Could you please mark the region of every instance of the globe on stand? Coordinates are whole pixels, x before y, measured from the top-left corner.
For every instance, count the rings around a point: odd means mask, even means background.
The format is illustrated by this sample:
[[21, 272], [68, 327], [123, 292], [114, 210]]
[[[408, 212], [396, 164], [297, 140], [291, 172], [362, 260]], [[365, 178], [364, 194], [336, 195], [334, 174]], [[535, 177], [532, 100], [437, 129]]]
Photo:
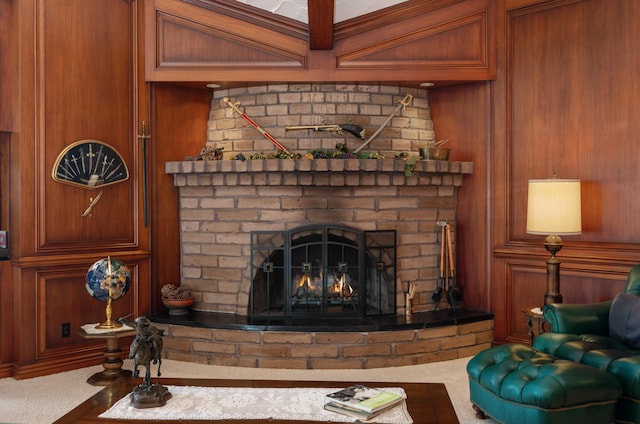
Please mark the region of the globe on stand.
[[121, 327], [122, 324], [111, 319], [112, 311], [111, 302], [124, 296], [127, 292], [131, 283], [131, 274], [128, 268], [122, 261], [109, 257], [95, 262], [89, 269], [86, 275], [86, 288], [90, 295], [96, 299], [107, 303], [106, 308], [106, 321], [96, 326], [99, 329], [115, 329]]

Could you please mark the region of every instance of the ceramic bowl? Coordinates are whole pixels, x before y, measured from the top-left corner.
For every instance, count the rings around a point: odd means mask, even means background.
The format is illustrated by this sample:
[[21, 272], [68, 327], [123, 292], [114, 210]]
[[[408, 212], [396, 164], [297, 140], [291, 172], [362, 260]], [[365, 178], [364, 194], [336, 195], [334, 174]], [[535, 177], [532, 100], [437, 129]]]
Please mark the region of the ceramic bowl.
[[194, 302], [194, 298], [180, 299], [175, 299], [163, 298], [162, 301], [165, 306], [169, 311], [169, 315], [183, 315], [188, 313], [190, 308]]

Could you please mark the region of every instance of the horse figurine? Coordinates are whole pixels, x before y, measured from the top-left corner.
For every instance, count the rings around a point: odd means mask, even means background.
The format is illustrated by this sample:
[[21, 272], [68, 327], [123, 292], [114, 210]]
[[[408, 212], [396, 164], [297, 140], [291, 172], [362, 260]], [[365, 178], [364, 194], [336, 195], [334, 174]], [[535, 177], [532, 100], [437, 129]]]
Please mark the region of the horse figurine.
[[136, 336], [130, 347], [129, 358], [133, 360], [133, 372], [132, 376], [135, 378], [139, 377], [140, 370], [137, 368], [140, 366], [144, 366], [146, 370], [143, 380], [143, 385], [151, 385], [151, 374], [150, 369], [151, 363], [158, 364], [157, 376], [161, 377], [161, 366], [162, 360], [154, 348], [152, 343], [147, 340], [143, 340]]
[[130, 347], [129, 358], [133, 360], [133, 370], [132, 377], [137, 378], [140, 373], [139, 366], [145, 366], [145, 373], [142, 384], [135, 388], [132, 394], [132, 404], [136, 407], [144, 408], [148, 407], [164, 405], [171, 395], [165, 387], [160, 384], [152, 384], [151, 379], [151, 364], [158, 364], [157, 377], [161, 376], [161, 369], [163, 342], [162, 337], [165, 332], [152, 325], [148, 318], [144, 317], [139, 317], [133, 322], [129, 322], [124, 318], [117, 319], [118, 321], [136, 329], [137, 333]]

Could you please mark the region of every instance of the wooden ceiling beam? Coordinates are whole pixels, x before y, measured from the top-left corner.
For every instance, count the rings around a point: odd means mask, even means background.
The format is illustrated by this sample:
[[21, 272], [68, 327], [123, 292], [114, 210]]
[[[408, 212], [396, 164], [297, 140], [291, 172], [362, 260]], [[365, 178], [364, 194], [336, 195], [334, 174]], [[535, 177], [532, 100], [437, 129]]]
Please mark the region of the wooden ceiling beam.
[[333, 47], [333, 25], [335, 4], [335, 0], [308, 0], [309, 44], [311, 50], [331, 50]]

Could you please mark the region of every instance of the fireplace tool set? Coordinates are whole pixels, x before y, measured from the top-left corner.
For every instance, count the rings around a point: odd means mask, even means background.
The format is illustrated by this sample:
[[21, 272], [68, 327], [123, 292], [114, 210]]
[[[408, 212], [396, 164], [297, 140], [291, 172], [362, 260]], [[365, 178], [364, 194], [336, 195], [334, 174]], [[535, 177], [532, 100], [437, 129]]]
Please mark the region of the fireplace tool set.
[[[458, 304], [462, 297], [461, 289], [456, 282], [454, 254], [452, 244], [451, 229], [448, 221], [438, 221], [437, 225], [441, 227], [440, 273], [437, 287], [432, 295], [432, 299], [435, 303], [434, 310], [437, 310], [444, 295], [450, 307], [452, 312], [456, 312], [458, 308]], [[447, 277], [447, 270], [449, 273]]]

